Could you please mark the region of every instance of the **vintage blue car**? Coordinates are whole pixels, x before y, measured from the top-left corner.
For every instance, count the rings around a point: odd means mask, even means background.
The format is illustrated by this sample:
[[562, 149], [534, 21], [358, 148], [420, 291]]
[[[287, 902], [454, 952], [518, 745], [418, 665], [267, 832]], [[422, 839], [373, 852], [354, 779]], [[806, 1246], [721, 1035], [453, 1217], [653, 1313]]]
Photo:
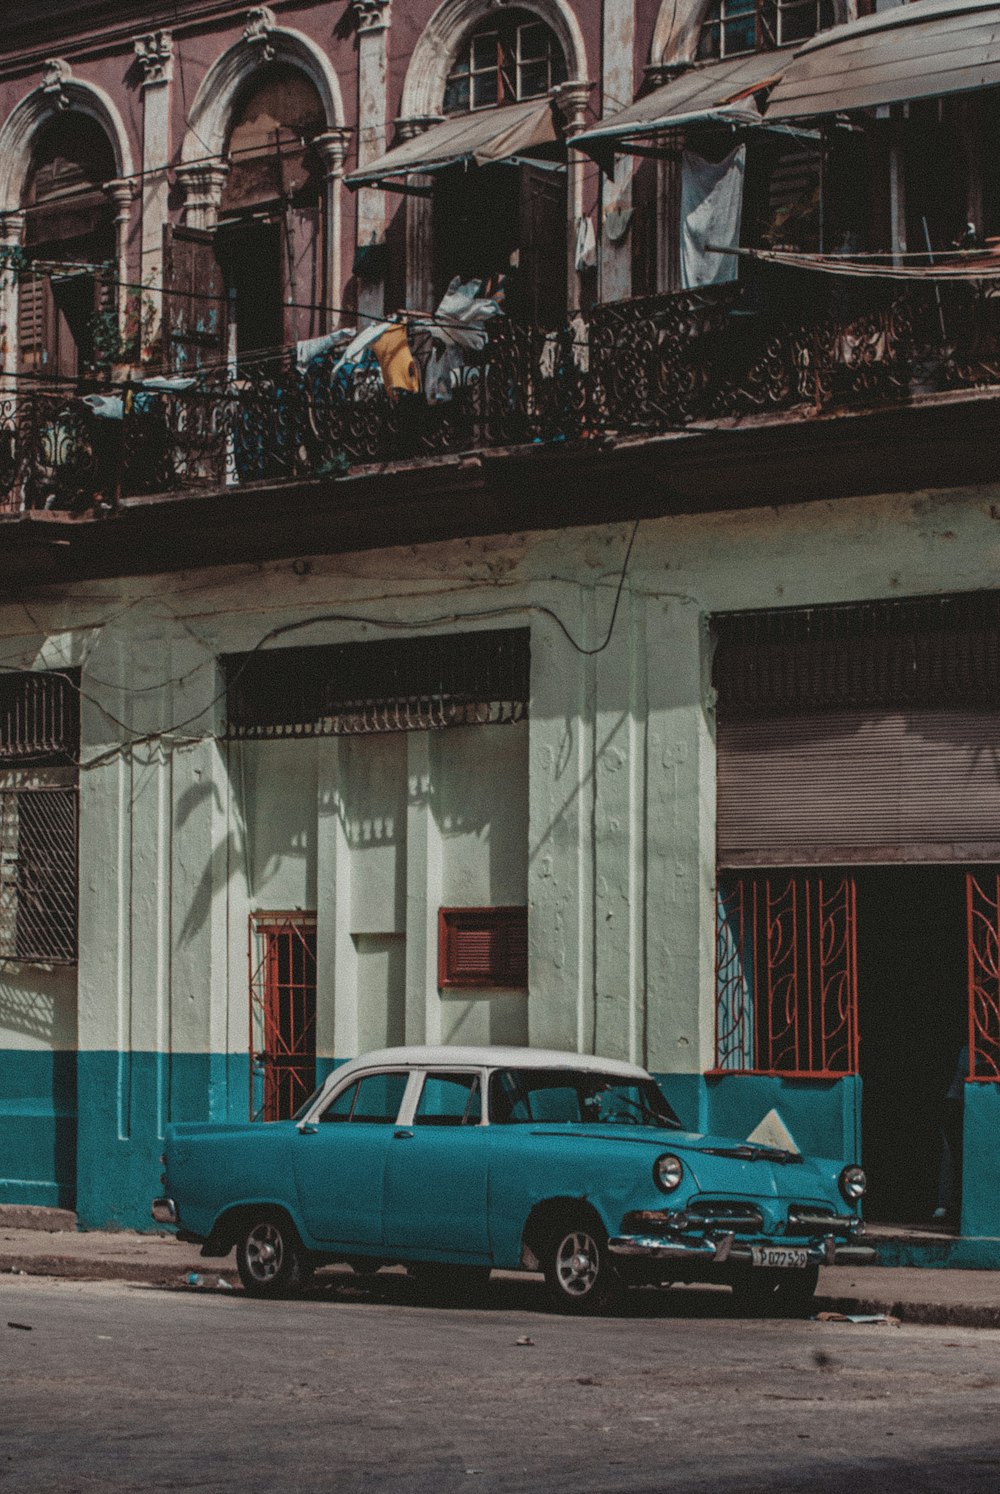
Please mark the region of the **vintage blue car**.
[[543, 1271], [552, 1304], [568, 1312], [598, 1311], [622, 1284], [704, 1280], [729, 1283], [751, 1307], [803, 1311], [814, 1293], [819, 1264], [867, 1263], [875, 1252], [855, 1242], [864, 1231], [859, 1211], [866, 1180], [859, 1166], [804, 1158], [798, 1152], [686, 1132], [650, 1074], [631, 1063], [532, 1049], [408, 1047], [371, 1053], [337, 1068], [291, 1121], [260, 1124], [174, 1124], [167, 1129], [163, 1196], [152, 1203], [154, 1220], [177, 1225], [182, 1239], [201, 1241], [205, 1255], [223, 1255], [236, 1245], [238, 1269], [247, 1292], [258, 1297], [286, 1296], [301, 1290], [316, 1265], [347, 1261], [360, 1272], [399, 1262], [428, 1282], [468, 1286], [494, 1268]]

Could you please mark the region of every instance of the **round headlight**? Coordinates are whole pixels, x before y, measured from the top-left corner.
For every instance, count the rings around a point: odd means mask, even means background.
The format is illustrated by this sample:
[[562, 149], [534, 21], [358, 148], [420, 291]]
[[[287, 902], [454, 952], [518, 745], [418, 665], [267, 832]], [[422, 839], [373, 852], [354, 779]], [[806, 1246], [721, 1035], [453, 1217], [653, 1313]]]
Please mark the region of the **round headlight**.
[[671, 1154], [664, 1154], [657, 1159], [653, 1167], [653, 1175], [654, 1181], [660, 1190], [666, 1193], [674, 1191], [680, 1184], [684, 1175], [683, 1164], [679, 1158]]
[[840, 1191], [847, 1202], [855, 1202], [863, 1196], [866, 1190], [866, 1175], [861, 1168], [855, 1165], [848, 1165], [842, 1171], [839, 1178]]

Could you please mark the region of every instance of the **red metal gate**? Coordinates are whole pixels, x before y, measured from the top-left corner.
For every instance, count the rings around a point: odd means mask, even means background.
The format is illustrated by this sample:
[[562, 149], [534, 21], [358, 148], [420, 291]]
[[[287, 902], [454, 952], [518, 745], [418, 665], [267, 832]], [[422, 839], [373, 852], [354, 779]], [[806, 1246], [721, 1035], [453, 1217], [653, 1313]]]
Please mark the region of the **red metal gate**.
[[292, 913], [252, 913], [250, 920], [250, 1106], [251, 1119], [277, 1120], [290, 1118], [315, 1087], [316, 1047], [316, 914], [296, 912]]
[[996, 868], [982, 868], [966, 877], [968, 934], [969, 1002], [969, 1079], [1000, 1080], [1000, 875]]
[[858, 1071], [856, 880], [849, 875], [782, 871], [773, 873], [720, 873], [718, 887], [716, 1017], [716, 1064], [719, 1071], [833, 1077]]

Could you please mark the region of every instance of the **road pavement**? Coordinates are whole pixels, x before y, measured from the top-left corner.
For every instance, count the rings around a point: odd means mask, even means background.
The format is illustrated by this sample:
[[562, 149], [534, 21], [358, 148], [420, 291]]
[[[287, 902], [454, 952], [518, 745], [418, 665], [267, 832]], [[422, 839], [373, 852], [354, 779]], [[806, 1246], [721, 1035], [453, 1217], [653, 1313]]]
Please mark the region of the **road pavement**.
[[0, 1277], [0, 1358], [5, 1376], [0, 1408], [0, 1489], [5, 1494], [79, 1494], [196, 1489], [207, 1494], [454, 1494], [625, 1494], [684, 1491], [688, 1494], [856, 1494], [995, 1494], [1000, 1482], [1000, 1333], [991, 1330], [739, 1320], [720, 1308], [721, 1293], [634, 1294], [626, 1316], [591, 1320], [555, 1318], [524, 1285], [495, 1283], [487, 1306], [462, 1310], [423, 1306], [402, 1278], [387, 1277], [374, 1293], [345, 1277], [332, 1278], [301, 1302], [259, 1304], [228, 1288], [197, 1290], [26, 1277]]

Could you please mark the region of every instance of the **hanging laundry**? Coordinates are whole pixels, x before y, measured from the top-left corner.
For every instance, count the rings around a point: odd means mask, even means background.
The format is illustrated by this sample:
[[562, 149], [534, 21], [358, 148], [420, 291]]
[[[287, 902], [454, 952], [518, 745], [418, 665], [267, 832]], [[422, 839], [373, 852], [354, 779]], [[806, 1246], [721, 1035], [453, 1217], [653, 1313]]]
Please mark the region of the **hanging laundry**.
[[480, 352], [487, 342], [487, 324], [493, 317], [504, 314], [499, 297], [481, 295], [481, 282], [477, 280], [463, 282], [456, 276], [450, 284], [437, 309], [433, 320], [416, 324], [422, 332], [430, 333], [431, 349], [425, 372], [424, 385], [428, 403], [450, 402], [456, 389], [468, 383], [476, 370], [467, 368], [468, 354]]
[[681, 279], [684, 289], [736, 280], [738, 272], [738, 256], [714, 253], [706, 249], [707, 244], [738, 248], [740, 240], [746, 148], [741, 145], [719, 162], [709, 162], [690, 150], [683, 151], [682, 160], [681, 209]]
[[373, 352], [378, 361], [385, 386], [390, 395], [396, 397], [402, 392], [415, 393], [420, 389], [419, 374], [410, 347], [406, 325], [394, 324], [373, 343]]
[[577, 219], [576, 247], [575, 252], [575, 267], [578, 273], [595, 268], [597, 264], [597, 247], [596, 236], [592, 219], [588, 214]]
[[350, 341], [355, 334], [353, 329], [341, 328], [327, 334], [296, 342], [296, 362], [300, 370], [305, 369], [309, 363]]

